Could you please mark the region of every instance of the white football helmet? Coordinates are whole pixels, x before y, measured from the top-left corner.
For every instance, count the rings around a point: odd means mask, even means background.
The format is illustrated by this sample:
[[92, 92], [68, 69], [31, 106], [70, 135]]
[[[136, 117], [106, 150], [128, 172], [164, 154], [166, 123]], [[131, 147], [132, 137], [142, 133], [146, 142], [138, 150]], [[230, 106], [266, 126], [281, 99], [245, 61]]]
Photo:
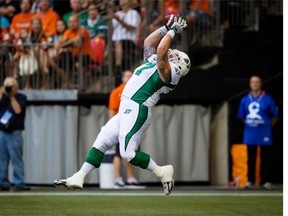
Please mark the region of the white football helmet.
[[176, 49], [169, 49], [168, 52], [168, 57], [169, 61], [173, 62], [174, 63], [179, 67], [180, 71], [180, 73], [181, 77], [185, 76], [190, 70], [191, 64], [189, 56], [187, 54]]

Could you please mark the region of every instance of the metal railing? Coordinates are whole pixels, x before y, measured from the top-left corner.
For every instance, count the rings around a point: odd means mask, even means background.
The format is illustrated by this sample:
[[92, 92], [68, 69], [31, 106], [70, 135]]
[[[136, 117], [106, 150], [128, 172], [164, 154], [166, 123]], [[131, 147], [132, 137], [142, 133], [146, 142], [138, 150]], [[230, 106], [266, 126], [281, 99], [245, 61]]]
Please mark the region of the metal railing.
[[[107, 69], [108, 60], [106, 61], [107, 56], [104, 49], [102, 49], [103, 53], [98, 53], [96, 48], [89, 57], [80, 55], [74, 57], [68, 49], [63, 49], [61, 53], [55, 55], [55, 50], [52, 44], [30, 44], [15, 45], [7, 44], [0, 46], [0, 82], [3, 82], [6, 76], [12, 76], [17, 78], [20, 89], [41, 89], [45, 90], [52, 89], [77, 89], [84, 92], [92, 92], [107, 93], [114, 87], [113, 76], [108, 76]], [[97, 42], [91, 42], [91, 46], [97, 45]]]
[[[106, 12], [108, 24], [108, 33], [106, 41], [98, 37], [90, 40], [91, 50], [91, 54], [89, 58], [81, 55], [75, 56], [71, 55], [68, 49], [64, 49], [60, 54], [55, 55], [54, 44], [24, 44], [20, 45], [6, 44], [0, 44], [0, 82], [3, 83], [4, 78], [8, 75], [17, 77], [20, 89], [77, 89], [83, 92], [109, 93], [115, 86], [115, 80], [119, 74], [119, 67], [116, 66], [115, 51], [115, 44], [112, 40], [112, 21], [109, 17], [114, 9], [113, 3]], [[209, 14], [198, 19], [190, 24], [189, 30], [184, 32], [172, 44], [187, 53], [190, 45], [222, 47], [223, 42], [223, 37], [225, 29], [238, 28], [236, 29], [258, 31], [260, 11], [268, 8], [267, 14], [283, 14], [283, 1], [265, 1], [233, 0], [210, 0], [210, 5]], [[143, 41], [149, 33], [149, 18], [146, 23], [141, 23], [142, 29], [141, 36], [139, 33], [139, 42], [134, 44], [121, 41], [122, 50], [121, 59], [121, 71], [129, 69], [133, 71], [141, 62], [143, 58]], [[179, 13], [183, 16], [188, 16], [190, 8], [186, 1], [179, 1], [180, 5]], [[149, 0], [140, 5], [146, 9], [146, 14], [152, 13], [148, 6]], [[78, 47], [80, 54], [82, 48], [80, 39]], [[111, 1], [104, 1], [100, 4], [111, 4]], [[273, 5], [272, 9], [266, 6]]]

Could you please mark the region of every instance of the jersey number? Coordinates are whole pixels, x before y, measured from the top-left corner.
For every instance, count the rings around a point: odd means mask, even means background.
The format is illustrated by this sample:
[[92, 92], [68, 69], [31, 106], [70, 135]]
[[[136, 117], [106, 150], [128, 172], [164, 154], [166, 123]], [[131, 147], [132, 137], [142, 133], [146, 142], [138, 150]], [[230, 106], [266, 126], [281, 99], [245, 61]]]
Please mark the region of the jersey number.
[[144, 70], [152, 68], [155, 66], [155, 63], [148, 62], [138, 68], [136, 69], [135, 74], [135, 75], [139, 76], [142, 72]]

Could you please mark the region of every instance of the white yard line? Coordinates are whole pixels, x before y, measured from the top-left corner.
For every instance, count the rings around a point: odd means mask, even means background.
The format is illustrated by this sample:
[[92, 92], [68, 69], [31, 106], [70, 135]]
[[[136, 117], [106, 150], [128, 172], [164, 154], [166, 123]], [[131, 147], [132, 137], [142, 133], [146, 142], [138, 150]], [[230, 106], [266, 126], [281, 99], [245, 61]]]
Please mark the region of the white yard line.
[[[49, 192], [6, 192], [0, 193], [0, 197], [11, 196], [93, 196], [97, 197], [104, 196], [136, 196], [134, 197], [141, 196], [166, 196], [161, 192], [163, 191], [155, 193], [157, 192], [129, 192], [125, 191], [121, 192], [82, 192], [58, 192], [53, 191]], [[184, 192], [174, 192], [169, 196], [182, 197], [219, 197], [228, 196], [235, 197], [239, 196], [244, 197], [283, 197], [283, 193], [281, 192], [188, 192], [182, 193]]]

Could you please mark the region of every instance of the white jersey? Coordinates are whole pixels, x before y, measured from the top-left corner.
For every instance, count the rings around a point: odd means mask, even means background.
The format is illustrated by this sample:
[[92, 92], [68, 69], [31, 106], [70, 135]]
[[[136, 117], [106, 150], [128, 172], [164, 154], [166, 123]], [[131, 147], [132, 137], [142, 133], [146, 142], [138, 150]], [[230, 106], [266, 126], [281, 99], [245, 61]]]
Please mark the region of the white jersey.
[[154, 106], [158, 102], [161, 97], [170, 92], [175, 88], [178, 83], [180, 79], [180, 70], [177, 65], [170, 62], [171, 70], [171, 80], [169, 84], [162, 81], [160, 77], [158, 72], [157, 61], [157, 56], [158, 55], [154, 54], [140, 66], [136, 68], [133, 75], [126, 84], [122, 94], [122, 98], [128, 98], [140, 104], [150, 107]]
[[116, 12], [116, 14], [121, 20], [135, 28], [136, 29], [130, 30], [128, 30], [121, 25], [116, 19], [112, 19], [113, 28], [112, 41], [130, 40], [134, 42], [135, 44], [137, 41], [137, 36], [140, 24], [141, 24], [141, 18], [139, 14], [136, 10], [132, 9], [129, 9], [129, 11], [125, 13], [123, 10]]

